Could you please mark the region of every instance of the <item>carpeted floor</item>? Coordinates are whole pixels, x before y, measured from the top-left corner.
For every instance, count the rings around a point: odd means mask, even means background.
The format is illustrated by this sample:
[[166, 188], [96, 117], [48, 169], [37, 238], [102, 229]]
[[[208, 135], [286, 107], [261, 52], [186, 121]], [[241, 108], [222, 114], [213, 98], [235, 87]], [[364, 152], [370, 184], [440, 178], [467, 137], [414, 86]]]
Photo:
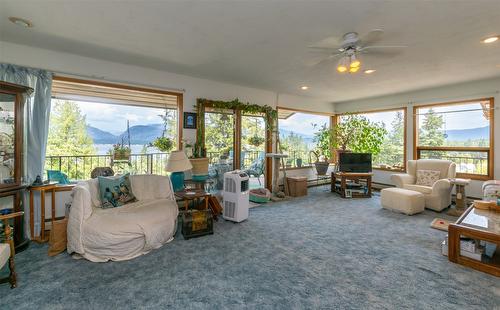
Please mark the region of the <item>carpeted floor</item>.
[[344, 200], [322, 190], [315, 190], [306, 197], [287, 202], [271, 204], [251, 209], [249, 221], [238, 224], [220, 221], [215, 225], [215, 235], [185, 241], [180, 237], [162, 248], [142, 257], [127, 262], [93, 263], [83, 260], [75, 260], [66, 254], [51, 258], [46, 255], [47, 246], [34, 244], [15, 258], [19, 277], [19, 287], [13, 290], [7, 285], [0, 285], [0, 309], [140, 309], [144, 308], [213, 309], [430, 309], [493, 309], [500, 305], [500, 282], [498, 278], [451, 263], [440, 254], [440, 243], [446, 233], [428, 227], [433, 218], [447, 216], [428, 211], [418, 216], [407, 216], [384, 210], [379, 207], [379, 198]]

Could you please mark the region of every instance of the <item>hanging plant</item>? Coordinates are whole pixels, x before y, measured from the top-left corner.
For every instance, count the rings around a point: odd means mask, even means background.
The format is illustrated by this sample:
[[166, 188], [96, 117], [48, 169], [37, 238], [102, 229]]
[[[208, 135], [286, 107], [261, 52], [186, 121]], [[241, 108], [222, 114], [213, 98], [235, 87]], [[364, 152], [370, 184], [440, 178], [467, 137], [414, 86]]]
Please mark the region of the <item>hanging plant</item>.
[[265, 138], [257, 136], [253, 136], [248, 139], [249, 144], [253, 146], [258, 147], [264, 143], [265, 142]]
[[174, 145], [173, 140], [167, 137], [158, 137], [153, 141], [152, 146], [156, 147], [158, 149], [162, 152], [167, 152], [171, 151]]

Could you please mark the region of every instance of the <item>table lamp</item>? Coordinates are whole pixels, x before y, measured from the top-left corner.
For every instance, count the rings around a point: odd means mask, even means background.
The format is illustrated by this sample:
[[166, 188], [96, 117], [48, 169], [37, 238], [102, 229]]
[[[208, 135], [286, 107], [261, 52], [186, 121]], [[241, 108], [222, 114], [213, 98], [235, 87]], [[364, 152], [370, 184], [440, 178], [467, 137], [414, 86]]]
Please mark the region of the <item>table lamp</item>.
[[182, 151], [172, 151], [168, 159], [167, 164], [165, 168], [167, 172], [171, 172], [170, 176], [174, 192], [180, 191], [184, 189], [184, 172], [193, 168], [185, 153], [181, 150]]

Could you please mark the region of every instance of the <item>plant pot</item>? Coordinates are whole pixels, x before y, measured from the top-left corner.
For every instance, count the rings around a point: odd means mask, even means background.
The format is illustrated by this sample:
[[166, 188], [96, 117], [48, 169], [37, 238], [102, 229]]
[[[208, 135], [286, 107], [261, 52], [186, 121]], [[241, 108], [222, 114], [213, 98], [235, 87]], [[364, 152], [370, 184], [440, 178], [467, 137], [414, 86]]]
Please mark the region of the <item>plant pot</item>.
[[205, 157], [206, 158], [194, 158], [190, 159], [190, 161], [193, 167], [192, 170], [192, 175], [195, 176], [204, 176], [208, 175], [209, 158]]
[[326, 162], [319, 162], [319, 161], [314, 163], [315, 167], [316, 170], [318, 175], [325, 175], [327, 172], [329, 166], [329, 162], [325, 161]]
[[301, 158], [297, 158], [296, 161], [296, 166], [298, 167], [302, 167], [303, 160]]
[[131, 152], [130, 151], [126, 151], [124, 152], [114, 152], [113, 155], [113, 160], [118, 161], [129, 161], [130, 159]]

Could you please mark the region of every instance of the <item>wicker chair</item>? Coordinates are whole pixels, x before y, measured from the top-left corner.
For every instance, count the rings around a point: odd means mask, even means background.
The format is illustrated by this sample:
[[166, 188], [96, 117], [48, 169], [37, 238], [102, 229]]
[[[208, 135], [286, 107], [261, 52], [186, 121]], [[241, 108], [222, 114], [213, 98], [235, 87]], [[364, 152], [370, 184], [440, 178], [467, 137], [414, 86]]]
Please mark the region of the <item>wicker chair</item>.
[[1, 268], [8, 263], [9, 268], [10, 272], [8, 277], [0, 279], [0, 283], [4, 283], [8, 282], [11, 284], [11, 288], [15, 288], [17, 285], [17, 279], [14, 262], [15, 250], [14, 243], [11, 237], [12, 230], [9, 224], [9, 220], [16, 217], [21, 216], [25, 213], [21, 211], [22, 212], [18, 212], [5, 215], [0, 215], [0, 219], [3, 223], [3, 227], [5, 238], [3, 242], [0, 239], [0, 268]]

